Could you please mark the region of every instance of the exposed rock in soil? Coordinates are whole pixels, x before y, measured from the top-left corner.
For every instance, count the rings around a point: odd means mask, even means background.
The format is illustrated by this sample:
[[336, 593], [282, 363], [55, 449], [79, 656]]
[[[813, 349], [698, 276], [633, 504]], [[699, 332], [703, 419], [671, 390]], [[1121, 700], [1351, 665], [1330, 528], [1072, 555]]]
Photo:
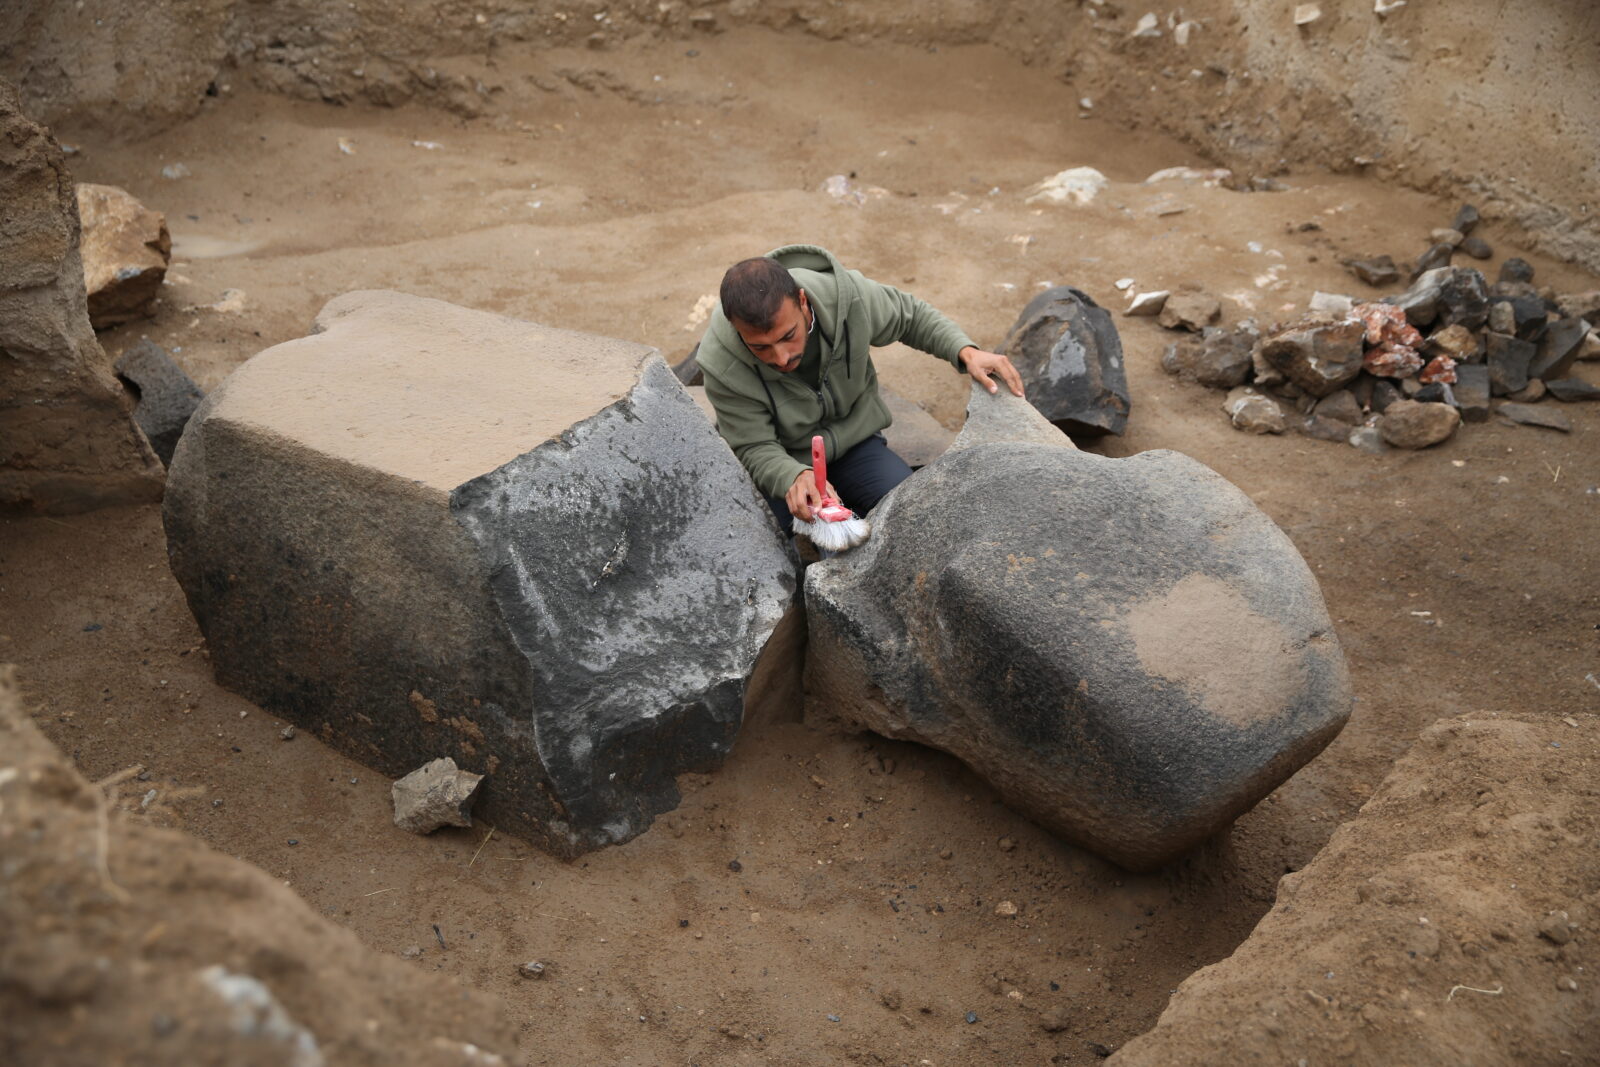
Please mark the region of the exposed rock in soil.
[[1158, 316], [1158, 324], [1169, 329], [1180, 329], [1197, 332], [1217, 321], [1221, 315], [1221, 304], [1214, 296], [1195, 290], [1180, 290], [1171, 294], [1162, 307]]
[[92, 326], [98, 330], [153, 314], [152, 305], [160, 290], [170, 258], [171, 241], [164, 215], [149, 209], [124, 190], [113, 186], [80, 183], [75, 190], [82, 227], [82, 253], [89, 314]]
[[1590, 324], [1586, 319], [1562, 318], [1550, 324], [1540, 339], [1537, 352], [1530, 361], [1528, 371], [1529, 377], [1547, 380], [1565, 377], [1576, 359], [1590, 329]]
[[1254, 328], [1242, 328], [1232, 331], [1208, 327], [1200, 338], [1187, 338], [1167, 345], [1162, 356], [1162, 368], [1184, 381], [1190, 381], [1213, 388], [1230, 389], [1243, 384], [1249, 379], [1253, 364], [1253, 350], [1258, 338]]
[[210, 849], [184, 834], [152, 826], [115, 803], [120, 786], [92, 787], [41, 734], [19, 706], [8, 667], [0, 675], [0, 829], [6, 862], [0, 868], [0, 1014], [8, 1063], [312, 1065], [323, 1063], [433, 1065], [514, 1063], [515, 1031], [490, 998], [374, 953], [346, 929], [318, 915], [276, 877]]
[[254, 356], [207, 398], [179, 443], [164, 511], [171, 562], [207, 641], [218, 680], [394, 778], [441, 754], [486, 777], [480, 809], [490, 821], [564, 857], [629, 839], [678, 802], [674, 775], [716, 767], [733, 743], [746, 703], [785, 696], [747, 689], [761, 651], [794, 597], [794, 570], [768, 509], [733, 456], [653, 350], [394, 293], [368, 291], [335, 298], [318, 317], [315, 334]]
[[1546, 385], [1550, 395], [1563, 402], [1591, 401], [1600, 399], [1600, 387], [1586, 381], [1575, 378], [1561, 378], [1548, 381]]
[[[1495, 1063], [1558, 1062], [1558, 1049], [1582, 1058], [1593, 1045], [1593, 1020], [1600, 1012], [1600, 986], [1590, 978], [1600, 964], [1592, 937], [1558, 945], [1542, 932], [1594, 925], [1600, 860], [1583, 829], [1600, 819], [1600, 799], [1582, 776], [1552, 770], [1593, 764], [1600, 756], [1591, 724], [1570, 728], [1553, 716], [1504, 713], [1442, 720], [1426, 729], [1351, 823], [1343, 825], [1308, 867], [1281, 879], [1276, 905], [1232, 956], [1185, 979], [1153, 1031], [1132, 1040], [1108, 1062], [1113, 1067], [1195, 1067], [1223, 1062], [1297, 1063]], [[1576, 976], [1576, 1000], [1565, 1001], [1557, 981]], [[1543, 877], [1558, 854], [1562, 877]], [[1240, 1062], [1241, 1035], [1248, 1035], [1249, 1058]]]
[[1045, 291], [1031, 299], [1012, 326], [999, 350], [1010, 357], [1024, 380], [1028, 400], [1050, 421], [1071, 435], [1092, 436], [1123, 433], [1131, 406], [1121, 343], [1111, 316], [1082, 291], [1062, 285]]
[[1263, 359], [1301, 389], [1315, 397], [1325, 396], [1352, 382], [1363, 368], [1363, 339], [1366, 331], [1360, 322], [1348, 321], [1332, 324], [1296, 325], [1263, 337], [1260, 350]]
[[1385, 301], [1401, 308], [1412, 326], [1426, 327], [1437, 322], [1442, 326], [1460, 324], [1474, 330], [1481, 328], [1486, 321], [1489, 312], [1487, 287], [1480, 272], [1472, 268], [1458, 267], [1443, 267], [1421, 273], [1406, 291]]
[[135, 398], [134, 418], [163, 464], [170, 464], [179, 439], [189, 419], [203, 398], [201, 391], [165, 350], [147, 338], [130, 347], [115, 363], [116, 374], [129, 386]]
[[1250, 387], [1242, 386], [1230, 391], [1223, 404], [1223, 409], [1228, 415], [1233, 426], [1242, 431], [1255, 434], [1282, 433], [1286, 427], [1285, 415], [1279, 404], [1272, 398]]
[[1397, 283], [1401, 277], [1401, 273], [1390, 255], [1385, 254], [1367, 259], [1346, 261], [1346, 265], [1354, 275], [1367, 284], [1376, 288], [1381, 288]]
[[131, 400], [111, 372], [110, 362], [94, 337], [87, 314], [76, 199], [62, 151], [48, 131], [22, 115], [14, 88], [0, 80], [0, 282], [0, 505], [20, 505], [58, 514], [83, 511], [110, 504], [160, 499], [163, 475], [161, 464], [133, 421]]
[[1464, 364], [1456, 367], [1457, 381], [1453, 388], [1453, 395], [1463, 421], [1474, 423], [1487, 421], [1490, 411], [1491, 387], [1488, 368], [1482, 364]]
[[[1324, 746], [1342, 726], [1351, 704], [1344, 662], [1314, 578], [1287, 538], [1236, 489], [1200, 464], [1169, 451], [1112, 460], [1051, 444], [1031, 440], [963, 443], [895, 490], [875, 511], [875, 536], [861, 548], [812, 566], [806, 574], [808, 717], [843, 722], [932, 745], [959, 756], [996, 786], [1009, 803], [1064, 837], [1131, 868], [1149, 869], [1167, 862], [1231, 822]], [[972, 405], [1021, 411], [1021, 401], [974, 390]]]
[[1522, 389], [1528, 382], [1530, 364], [1536, 352], [1535, 345], [1513, 336], [1493, 332], [1485, 333], [1485, 354], [1493, 395], [1500, 396]]
[[459, 769], [450, 757], [430, 761], [392, 784], [395, 826], [413, 833], [428, 834], [444, 826], [470, 827], [472, 823], [470, 808], [483, 776]]
[[1512, 402], [1501, 404], [1494, 409], [1495, 413], [1513, 422], [1525, 425], [1551, 429], [1570, 434], [1572, 427], [1571, 420], [1559, 410], [1546, 406]]
[[1401, 400], [1387, 407], [1378, 423], [1378, 427], [1385, 441], [1396, 448], [1421, 449], [1440, 443], [1452, 435], [1461, 421], [1461, 414], [1450, 404], [1415, 400]]

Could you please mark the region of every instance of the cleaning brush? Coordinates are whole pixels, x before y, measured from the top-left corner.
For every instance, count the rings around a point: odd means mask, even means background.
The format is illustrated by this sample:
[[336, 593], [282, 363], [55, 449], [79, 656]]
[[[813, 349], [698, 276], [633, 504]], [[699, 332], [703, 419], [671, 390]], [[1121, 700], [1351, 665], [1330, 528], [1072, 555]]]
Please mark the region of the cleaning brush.
[[812, 442], [813, 472], [818, 490], [822, 497], [821, 505], [813, 509], [813, 521], [795, 519], [794, 532], [809, 539], [821, 551], [833, 553], [846, 550], [862, 543], [870, 536], [870, 524], [857, 516], [828, 493], [825, 446], [822, 436], [814, 436]]

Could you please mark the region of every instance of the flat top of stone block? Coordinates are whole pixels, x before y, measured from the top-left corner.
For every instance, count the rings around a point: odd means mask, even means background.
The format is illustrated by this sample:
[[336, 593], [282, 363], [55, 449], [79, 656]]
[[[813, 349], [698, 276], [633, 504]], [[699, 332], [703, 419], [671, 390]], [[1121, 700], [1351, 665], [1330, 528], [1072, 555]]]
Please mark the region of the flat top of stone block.
[[645, 345], [549, 327], [431, 299], [389, 291], [357, 291], [334, 298], [318, 313], [314, 334], [275, 346], [246, 361], [226, 382], [209, 417], [260, 427], [319, 453], [448, 491], [525, 453], [619, 400], [637, 383], [644, 360], [657, 351]]

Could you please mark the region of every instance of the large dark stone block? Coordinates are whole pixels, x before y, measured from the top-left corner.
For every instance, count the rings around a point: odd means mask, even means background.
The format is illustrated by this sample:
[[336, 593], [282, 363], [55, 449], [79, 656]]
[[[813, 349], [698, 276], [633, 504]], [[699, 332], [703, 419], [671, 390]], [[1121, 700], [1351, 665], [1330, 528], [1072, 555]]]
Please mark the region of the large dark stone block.
[[633, 837], [677, 803], [674, 775], [715, 768], [731, 747], [747, 702], [776, 696], [752, 683], [763, 647], [794, 599], [794, 567], [769, 511], [738, 463], [654, 350], [393, 293], [353, 293], [333, 300], [318, 317], [317, 333], [256, 355], [205, 400], [179, 444], [166, 496], [165, 519], [172, 566], [204, 631], [219, 681], [394, 778], [443, 755], [486, 777], [478, 810], [492, 823], [565, 857]]
[[1028, 399], [1047, 419], [1069, 434], [1087, 437], [1123, 433], [1131, 406], [1121, 343], [1110, 314], [1079, 289], [1060, 286], [1042, 292], [1028, 303], [1008, 333], [1000, 351], [1010, 357], [1024, 380]]
[[927, 743], [957, 755], [997, 787], [1009, 803], [1062, 836], [1135, 870], [1158, 867], [1215, 833], [1270, 792], [1332, 739], [1350, 714], [1351, 692], [1345, 662], [1315, 579], [1287, 537], [1238, 490], [1209, 469], [1175, 452], [1150, 452], [1115, 460], [1081, 452], [1033, 424], [1023, 402], [974, 390], [967, 430], [945, 456], [897, 488], [874, 512], [874, 537], [860, 548], [808, 568], [808, 715]]

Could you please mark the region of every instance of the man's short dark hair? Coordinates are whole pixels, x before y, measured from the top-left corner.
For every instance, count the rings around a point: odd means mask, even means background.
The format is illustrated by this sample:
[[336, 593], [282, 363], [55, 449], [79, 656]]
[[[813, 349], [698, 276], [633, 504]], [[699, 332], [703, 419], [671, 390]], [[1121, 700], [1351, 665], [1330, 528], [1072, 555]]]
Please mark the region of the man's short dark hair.
[[720, 300], [725, 316], [761, 331], [769, 330], [777, 313], [787, 299], [798, 300], [799, 288], [789, 271], [771, 257], [755, 257], [735, 263], [725, 274], [720, 287]]

